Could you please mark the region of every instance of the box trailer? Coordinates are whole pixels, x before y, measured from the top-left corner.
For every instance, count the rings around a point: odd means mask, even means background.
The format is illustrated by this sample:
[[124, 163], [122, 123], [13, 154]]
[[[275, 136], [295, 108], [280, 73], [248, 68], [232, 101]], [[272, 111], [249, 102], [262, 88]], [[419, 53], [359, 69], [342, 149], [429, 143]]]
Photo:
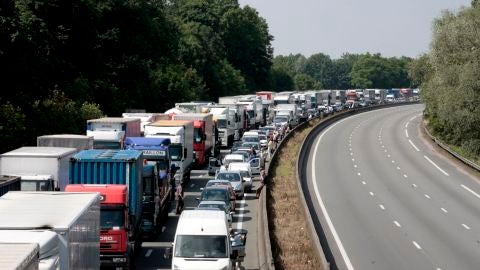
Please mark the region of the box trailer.
[[39, 270], [38, 255], [39, 249], [37, 244], [13, 243], [0, 243], [0, 269], [29, 270]]
[[0, 197], [10, 191], [20, 191], [21, 185], [21, 177], [17, 176], [0, 175]]
[[104, 117], [106, 118], [93, 119], [87, 120], [87, 136], [94, 136], [94, 149], [123, 149], [124, 141], [126, 137], [137, 137], [141, 136], [141, 123], [139, 118]]
[[10, 243], [21, 244], [34, 244], [38, 245], [39, 249], [38, 254], [38, 270], [57, 270], [59, 267], [60, 256], [60, 252], [61, 246], [59, 246], [59, 239], [57, 233], [51, 231], [41, 230], [0, 230], [0, 244]]
[[55, 232], [59, 238], [58, 244], [60, 257], [59, 263], [59, 270], [78, 269], [99, 269], [100, 265], [100, 247], [99, 242], [100, 230], [100, 197], [98, 193], [41, 192], [22, 192], [14, 191], [6, 194], [0, 198], [0, 216], [6, 218], [0, 218], [0, 230], [42, 230]]
[[46, 135], [37, 137], [37, 147], [60, 147], [75, 148], [79, 151], [84, 150], [93, 149], [93, 143], [94, 139], [93, 136], [80, 135], [76, 134], [57, 134], [53, 135]]
[[49, 147], [22, 147], [0, 155], [0, 175], [13, 175], [21, 177], [21, 191], [44, 191], [63, 190], [68, 183], [68, 174], [69, 160], [77, 152], [77, 148]]

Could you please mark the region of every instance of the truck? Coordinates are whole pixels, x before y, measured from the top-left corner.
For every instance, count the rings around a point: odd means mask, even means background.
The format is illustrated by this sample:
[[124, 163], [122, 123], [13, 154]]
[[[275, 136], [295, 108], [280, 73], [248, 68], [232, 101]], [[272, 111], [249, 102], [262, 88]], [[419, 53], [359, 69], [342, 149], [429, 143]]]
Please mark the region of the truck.
[[80, 135], [76, 134], [56, 134], [52, 135], [45, 135], [37, 137], [37, 147], [60, 147], [75, 148], [79, 151], [84, 150], [93, 149], [93, 143], [94, 139], [93, 136]]
[[275, 109], [275, 114], [279, 113], [278, 112], [287, 110], [292, 112], [292, 120], [291, 124], [294, 126], [298, 125], [302, 116], [302, 113], [298, 108], [297, 104], [278, 104]]
[[236, 118], [232, 111], [228, 105], [218, 104], [220, 105], [213, 105], [209, 107], [209, 113], [212, 114], [214, 122], [216, 123], [218, 129], [219, 137], [221, 141], [221, 146], [226, 147], [230, 147], [233, 143], [235, 136], [236, 121], [235, 123]]
[[332, 96], [332, 90], [320, 90], [319, 93], [320, 93], [322, 98], [322, 102], [321, 103], [325, 106], [332, 106], [335, 102], [335, 97]]
[[105, 118], [93, 119], [87, 120], [87, 136], [94, 136], [94, 149], [123, 149], [125, 137], [137, 137], [141, 136], [141, 127], [139, 118], [103, 117]]
[[193, 133], [194, 135], [193, 121], [181, 120], [162, 120], [149, 124], [145, 128], [145, 137], [153, 137], [166, 138], [170, 139], [169, 152], [170, 164], [175, 166], [177, 170], [174, 176], [177, 183], [186, 182], [190, 181], [190, 174], [194, 163], [193, 154]]
[[166, 253], [166, 257], [172, 257], [172, 269], [220, 269], [231, 270], [236, 269], [237, 263], [239, 264], [244, 260], [245, 254], [245, 246], [248, 232], [245, 230], [230, 230], [225, 212], [220, 210], [184, 210], [180, 216], [176, 230], [172, 249], [168, 248]]
[[252, 100], [248, 99], [242, 99], [236, 103], [242, 105], [243, 105], [245, 111], [247, 115], [248, 123], [248, 128], [251, 129], [256, 129], [262, 125], [264, 124], [263, 109], [263, 105], [261, 99], [256, 99]]
[[269, 91], [261, 91], [254, 93], [263, 100], [271, 100], [273, 102], [275, 94], [275, 92]]
[[375, 98], [375, 89], [365, 89], [363, 92], [364, 102], [365, 100], [366, 105], [372, 105], [376, 103]]
[[98, 193], [41, 192], [31, 192], [11, 191], [0, 198], [0, 216], [5, 217], [0, 219], [0, 230], [45, 231], [50, 231], [55, 233], [58, 239], [58, 246], [53, 250], [58, 250], [59, 254], [59, 269], [100, 269], [100, 263], [99, 227], [100, 223], [100, 197]]
[[38, 257], [39, 249], [38, 244], [28, 243], [0, 243], [0, 252], [1, 256], [0, 261], [0, 269], [30, 270], [39, 270], [39, 264]]
[[225, 106], [229, 107], [229, 113], [230, 115], [234, 115], [233, 119], [234, 121], [233, 125], [234, 135], [234, 141], [236, 141], [240, 140], [243, 133], [248, 127], [248, 122], [246, 112], [244, 106], [241, 104], [237, 104], [236, 102], [234, 103], [221, 103], [220, 106]]
[[158, 121], [159, 120], [168, 120], [169, 118], [170, 117], [166, 114], [160, 113], [122, 113], [122, 117], [128, 119], [132, 119], [139, 118], [140, 120], [140, 125], [141, 135], [143, 136], [144, 132], [144, 128], [147, 124]]
[[334, 90], [335, 92], [335, 102], [336, 106], [341, 107], [343, 107], [346, 102], [346, 90]]
[[135, 253], [141, 247], [142, 235], [142, 217], [143, 183], [142, 179], [143, 167], [143, 151], [131, 150], [94, 150], [82, 150], [71, 159], [70, 170], [70, 185], [67, 186], [66, 191], [71, 192], [99, 192], [102, 196], [100, 243], [100, 260], [102, 266], [111, 266], [127, 268], [134, 266]]
[[193, 121], [194, 130], [193, 139], [193, 147], [194, 159], [197, 166], [201, 168], [205, 166], [208, 162], [209, 157], [215, 155], [215, 151], [214, 147], [216, 146], [215, 135], [216, 129], [212, 114], [206, 113], [185, 113], [183, 114], [174, 114], [172, 118], [174, 120], [186, 120]]
[[222, 97], [219, 97], [218, 100], [218, 104], [234, 104], [238, 101], [240, 100], [241, 96], [226, 96]]
[[384, 104], [386, 100], [386, 90], [384, 89], [375, 89], [375, 103], [378, 104]]
[[21, 177], [17, 176], [0, 175], [0, 197], [10, 191], [20, 191], [21, 185]]
[[275, 106], [279, 104], [292, 104], [294, 103], [292, 95], [287, 93], [282, 93], [275, 95], [274, 100], [274, 104]]
[[350, 89], [352, 90], [347, 90], [346, 95], [347, 101], [346, 99], [346, 104], [347, 108], [354, 108], [358, 106], [358, 95], [356, 90], [354, 89]]
[[0, 175], [12, 175], [21, 177], [21, 191], [48, 191], [63, 190], [68, 183], [68, 172], [69, 160], [77, 152], [77, 148], [51, 147], [22, 147], [0, 155]]
[[145, 236], [153, 237], [158, 233], [168, 217], [168, 213], [171, 202], [174, 198], [174, 193], [168, 179], [168, 171], [170, 167], [169, 151], [170, 139], [166, 138], [144, 137], [128, 137], [125, 142], [126, 150], [137, 150], [142, 151], [145, 159], [142, 177], [143, 183], [142, 230]]
[[[0, 230], [0, 244], [4, 244], [8, 243], [12, 244], [32, 244], [38, 246], [38, 257], [37, 266], [39, 270], [55, 270], [59, 269], [60, 253], [61, 246], [59, 246], [59, 238], [55, 232], [44, 230]], [[7, 268], [0, 267], [0, 269], [5, 269]]]

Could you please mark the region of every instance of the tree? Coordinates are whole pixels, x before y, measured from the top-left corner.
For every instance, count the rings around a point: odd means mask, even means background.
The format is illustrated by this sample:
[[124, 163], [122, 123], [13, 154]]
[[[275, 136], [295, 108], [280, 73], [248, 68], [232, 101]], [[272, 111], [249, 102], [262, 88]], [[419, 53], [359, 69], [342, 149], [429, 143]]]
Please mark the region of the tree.
[[334, 85], [334, 78], [335, 74], [333, 63], [329, 56], [322, 53], [318, 53], [311, 56], [306, 60], [304, 73], [308, 75], [321, 84], [324, 88], [328, 89], [332, 89]]
[[282, 67], [273, 67], [269, 76], [271, 81], [270, 84], [273, 90], [278, 92], [285, 91], [290, 91], [294, 89], [295, 85], [294, 81], [292, 77], [287, 70]]
[[297, 74], [294, 78], [295, 86], [295, 90], [304, 91], [304, 90], [319, 89], [318, 84], [313, 78], [306, 74]]

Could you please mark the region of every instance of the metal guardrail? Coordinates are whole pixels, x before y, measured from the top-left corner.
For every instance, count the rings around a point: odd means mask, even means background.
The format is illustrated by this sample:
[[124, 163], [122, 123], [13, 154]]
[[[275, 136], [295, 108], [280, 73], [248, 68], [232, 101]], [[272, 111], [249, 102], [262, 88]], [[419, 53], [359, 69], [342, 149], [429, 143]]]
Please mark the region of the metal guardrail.
[[308, 224], [312, 233], [311, 241], [316, 242], [314, 246], [317, 250], [315, 251], [318, 255], [323, 265], [324, 269], [346, 269], [346, 266], [340, 261], [338, 262], [334, 259], [342, 257], [337, 247], [329, 247], [327, 239], [331, 238], [331, 233], [328, 226], [323, 227], [321, 224], [325, 224], [325, 221], [319, 221], [325, 217], [318, 217], [318, 219], [312, 219], [312, 216], [317, 216], [310, 193], [309, 194], [306, 178], [306, 169], [308, 161], [308, 153], [317, 137], [325, 128], [338, 121], [347, 117], [363, 112], [379, 109], [398, 106], [414, 104], [418, 104], [420, 102], [409, 102], [407, 103], [398, 103], [374, 106], [364, 108], [354, 109], [342, 112], [327, 118], [322, 121], [316, 126], [312, 130], [306, 137], [303, 142], [298, 156], [297, 169], [297, 176], [300, 198], [305, 208], [304, 211], [306, 214]]
[[449, 153], [450, 154], [465, 164], [476, 170], [480, 173], [480, 165], [479, 165], [472, 161], [462, 156], [443, 143], [442, 141], [431, 134], [428, 129], [424, 124], [423, 126], [426, 133], [430, 138], [433, 141], [439, 146]]

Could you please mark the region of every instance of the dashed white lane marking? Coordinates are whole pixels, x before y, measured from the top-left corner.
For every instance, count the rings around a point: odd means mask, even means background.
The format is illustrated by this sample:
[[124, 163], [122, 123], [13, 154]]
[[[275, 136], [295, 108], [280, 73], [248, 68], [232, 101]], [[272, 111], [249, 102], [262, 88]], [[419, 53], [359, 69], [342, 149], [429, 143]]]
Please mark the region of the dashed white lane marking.
[[355, 160], [353, 157], [352, 159], [353, 163]]
[[393, 163], [395, 163], [395, 160], [390, 161]]
[[369, 192], [370, 195], [373, 196], [374, 196], [374, 193], [373, 192]]
[[359, 176], [362, 174], [359, 172], [356, 174]]
[[407, 138], [409, 138], [408, 131], [409, 130], [405, 129], [405, 133]]
[[393, 221], [394, 223], [397, 227], [401, 227], [401, 224], [397, 221], [395, 220]]
[[402, 169], [401, 168], [397, 166], [396, 169], [398, 170]]
[[383, 145], [380, 147], [384, 148], [386, 146]]
[[352, 148], [349, 148], [349, 151], [352, 151]]
[[445, 175], [448, 176], [450, 175], [442, 169], [429, 158], [425, 155], [424, 154], [424, 158], [428, 161], [440, 171]]
[[416, 184], [412, 184], [412, 187], [417, 188], [417, 185]]
[[448, 211], [444, 208], [442, 206], [441, 210], [445, 213], [448, 213]]
[[424, 194], [424, 195], [427, 199], [431, 199], [431, 198], [428, 194]]
[[419, 152], [420, 151], [418, 147], [409, 139], [408, 142], [409, 140], [409, 142], [416, 151]]
[[[244, 213], [242, 212], [246, 209], [242, 208], [237, 208], [237, 209], [240, 213], [234, 216], [238, 217], [237, 229], [241, 230], [243, 226], [243, 219]], [[242, 199], [238, 204], [245, 205], [246, 199], [246, 197], [252, 197], [256, 195], [252, 194], [249, 194], [245, 193]]]
[[148, 249], [145, 255], [146, 258], [150, 257], [151, 253], [152, 255], [153, 250], [152, 249]]
[[390, 158], [392, 156], [389, 154], [386, 156]]
[[461, 187], [468, 191], [477, 197], [480, 198], [480, 195], [468, 187], [462, 184]]
[[409, 122], [408, 121], [405, 125], [405, 128], [408, 128]]
[[350, 153], [351, 156], [353, 156], [353, 153]]
[[385, 149], [384, 152], [387, 152], [387, 149]]
[[354, 167], [355, 168], [359, 167], [355, 164]]
[[468, 225], [464, 224], [461, 225], [465, 228], [465, 229], [470, 230], [470, 227]]
[[366, 185], [366, 182], [364, 181], [361, 182], [363, 183], [361, 184]]
[[[347, 270], [353, 270], [354, 268], [349, 258], [343, 245], [337, 232], [329, 215], [322, 199], [320, 195], [317, 182], [315, 166], [312, 166], [312, 172], [314, 191], [320, 206], [322, 212], [325, 217], [328, 226], [338, 247], [346, 266]], [[312, 162], [316, 165], [316, 159], [320, 143], [324, 135], [328, 133], [328, 131], [337, 125], [350, 118], [346, 118], [337, 122], [326, 129], [320, 136], [314, 148], [313, 158]]]
[[405, 174], [402, 176], [405, 178], [409, 177]]
[[165, 232], [166, 228], [166, 226], [162, 226], [162, 230], [161, 228], [162, 233]]
[[196, 185], [192, 183], [190, 186], [190, 188], [192, 188]]
[[415, 241], [412, 241], [413, 245], [418, 249], [421, 250], [422, 249], [420, 245]]
[[379, 207], [383, 210], [385, 210], [385, 206], [382, 204], [380, 204]]

